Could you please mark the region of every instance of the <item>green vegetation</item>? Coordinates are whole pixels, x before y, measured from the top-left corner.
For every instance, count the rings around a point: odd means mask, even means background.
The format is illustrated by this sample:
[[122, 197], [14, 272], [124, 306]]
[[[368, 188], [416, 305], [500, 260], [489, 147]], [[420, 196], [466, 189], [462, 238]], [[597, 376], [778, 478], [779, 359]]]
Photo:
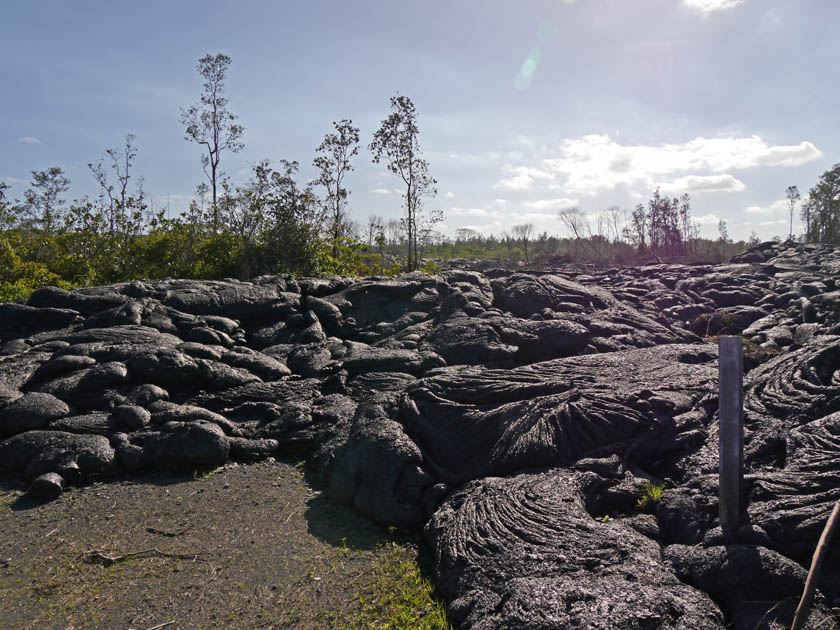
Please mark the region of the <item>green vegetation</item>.
[[255, 167], [254, 179], [245, 186], [230, 192], [219, 202], [225, 211], [222, 229], [213, 230], [213, 212], [194, 201], [187, 212], [176, 218], [167, 218], [165, 211], [149, 212], [142, 194], [127, 197], [125, 205], [117, 195], [112, 206], [106, 195], [105, 199], [31, 208], [25, 202], [9, 201], [4, 195], [8, 187], [0, 182], [0, 301], [22, 300], [39, 287], [52, 285], [67, 289], [78, 286], [93, 286], [122, 281], [176, 277], [210, 279], [230, 277], [248, 278], [267, 273], [297, 273], [305, 275], [392, 275], [400, 271], [399, 260], [376, 253], [359, 241], [345, 236], [331, 241], [321, 235], [315, 198], [309, 188], [300, 189], [294, 181], [297, 163], [284, 163], [284, 170], [278, 173], [262, 162]]
[[[801, 206], [801, 217], [804, 228], [804, 241], [809, 242], [840, 243], [840, 162], [822, 174], [820, 180], [809, 192], [808, 201]], [[788, 195], [792, 218], [795, 203], [799, 200], [799, 192], [791, 189]]]
[[[232, 59], [219, 53], [200, 58], [197, 68], [205, 83], [198, 103], [180, 111], [186, 140], [197, 144], [207, 181], [197, 185], [195, 197], [186, 209], [157, 208], [143, 189], [143, 179], [132, 171], [138, 151], [133, 134], [128, 134], [121, 149], [106, 149], [104, 158], [88, 166], [99, 188], [97, 197], [65, 201], [71, 182], [59, 166], [35, 172], [22, 200], [8, 198], [9, 185], [0, 181], [0, 301], [22, 300], [39, 287], [51, 285], [67, 288], [171, 277], [204, 279], [241, 278], [286, 273], [313, 276], [393, 275], [408, 270], [436, 271], [441, 261], [465, 258], [488, 259], [501, 266], [577, 262], [605, 266], [664, 260], [720, 262], [759, 242], [754, 233], [748, 241], [733, 242], [723, 221], [718, 224], [718, 239], [699, 238], [699, 224], [692, 219], [689, 195], [669, 198], [655, 190], [649, 201], [630, 210], [614, 207], [590, 213], [572, 207], [558, 212], [558, 224], [569, 236], [535, 234], [532, 223], [513, 226], [510, 233], [484, 235], [470, 228], [459, 228], [452, 240], [434, 229], [443, 219], [442, 211], [423, 207], [438, 191], [420, 150], [417, 112], [410, 98], [398, 95], [390, 99], [391, 110], [367, 146], [374, 163], [381, 163], [405, 184], [402, 219], [387, 220], [372, 214], [365, 223], [351, 219], [345, 180], [359, 154], [360, 133], [349, 118], [336, 123], [315, 151], [316, 180], [300, 182], [298, 161], [279, 160], [274, 167], [267, 158], [253, 165], [249, 181], [236, 186], [221, 169], [221, 155], [241, 151], [244, 129], [227, 107], [224, 82]], [[837, 242], [840, 237], [840, 163], [824, 174], [800, 209], [806, 242]], [[795, 205], [801, 200], [797, 187], [787, 188], [792, 230]]]
[[645, 483], [643, 496], [637, 500], [638, 507], [643, 510], [653, 509], [665, 493], [665, 484], [659, 484]]
[[194, 469], [193, 472], [193, 480], [207, 479], [217, 474], [223, 470], [223, 467], [219, 466], [213, 465]]
[[417, 120], [418, 116], [414, 105], [408, 97], [399, 95], [390, 98], [391, 114], [383, 120], [381, 126], [375, 133], [369, 148], [375, 164], [385, 159], [388, 171], [399, 176], [406, 188], [403, 205], [406, 213], [400, 225], [406, 235], [406, 267], [408, 271], [415, 271], [419, 268], [421, 251], [419, 245], [424, 237], [428, 239], [435, 225], [443, 220], [443, 213], [439, 210], [434, 211], [424, 218], [423, 213], [424, 198], [433, 198], [437, 193], [436, 181], [429, 173], [428, 162], [423, 159], [419, 144]]
[[385, 548], [385, 553], [374, 562], [358, 592], [358, 609], [347, 618], [337, 619], [332, 627], [338, 629], [397, 630], [447, 630], [452, 628], [446, 615], [444, 602], [428, 579], [423, 576], [417, 562], [411, 557], [407, 549], [390, 542]]
[[[151, 210], [142, 189], [133, 194], [112, 187], [102, 166], [92, 167], [104, 191], [98, 200], [83, 199], [68, 205], [58, 197], [68, 185], [59, 168], [35, 173], [25, 202], [6, 198], [7, 185], [0, 183], [0, 301], [22, 300], [39, 287], [54, 285], [65, 289], [139, 279], [185, 278], [216, 279], [231, 277], [247, 279], [264, 274], [287, 273], [316, 276], [396, 275], [410, 267], [434, 274], [445, 260], [468, 258], [491, 260], [501, 266], [579, 262], [601, 265], [630, 264], [678, 251], [681, 260], [721, 260], [744, 250], [750, 243], [692, 238], [677, 249], [672, 239], [664, 250], [624, 228], [616, 213], [609, 234], [600, 222], [594, 230], [579, 212], [572, 219], [578, 236], [567, 239], [543, 233], [534, 237], [529, 225], [517, 226], [518, 239], [506, 234], [484, 236], [468, 228], [459, 229], [454, 241], [431, 230], [430, 218], [411, 231], [416, 240], [411, 247], [400, 221], [371, 216], [364, 234], [346, 214], [346, 190], [338, 186], [336, 175], [324, 175], [324, 187], [332, 186], [326, 201], [319, 200], [310, 186], [297, 184], [298, 163], [283, 161], [277, 171], [265, 160], [254, 166], [251, 181], [234, 189], [226, 180], [215, 210], [199, 196], [182, 215], [172, 218], [163, 209]], [[129, 169], [134, 152], [130, 136], [122, 153], [109, 149], [108, 155], [119, 157]], [[116, 167], [112, 171], [124, 182], [126, 171]], [[349, 147], [334, 138], [340, 151]]]
[[0, 496], [0, 513], [4, 510], [9, 508], [15, 500], [19, 497], [20, 493], [12, 491]]

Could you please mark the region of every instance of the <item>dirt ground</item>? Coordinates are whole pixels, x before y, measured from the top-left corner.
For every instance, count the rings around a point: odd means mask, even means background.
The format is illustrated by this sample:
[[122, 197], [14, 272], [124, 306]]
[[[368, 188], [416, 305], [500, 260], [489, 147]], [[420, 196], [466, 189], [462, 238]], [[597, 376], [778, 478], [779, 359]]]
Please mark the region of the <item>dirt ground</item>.
[[397, 553], [413, 562], [417, 555], [416, 539], [381, 528], [347, 508], [331, 504], [306, 482], [300, 465], [269, 460], [252, 465], [231, 465], [201, 474], [152, 473], [128, 478], [111, 479], [66, 490], [56, 501], [36, 503], [22, 495], [25, 487], [19, 477], [0, 477], [0, 629], [76, 630], [94, 628], [129, 630], [167, 630], [352, 627], [371, 566], [398, 547]]

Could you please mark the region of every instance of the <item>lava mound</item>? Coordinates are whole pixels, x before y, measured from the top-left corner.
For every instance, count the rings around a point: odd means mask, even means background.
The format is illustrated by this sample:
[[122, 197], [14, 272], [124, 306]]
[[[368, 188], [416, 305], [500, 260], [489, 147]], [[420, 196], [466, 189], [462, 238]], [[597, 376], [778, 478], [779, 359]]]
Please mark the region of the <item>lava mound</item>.
[[[571, 265], [530, 271], [452, 269], [433, 275], [315, 279], [265, 275], [249, 282], [185, 280], [141, 281], [75, 290], [39, 289], [24, 303], [0, 304], [0, 470], [32, 481], [33, 494], [56, 496], [66, 482], [148, 469], [199, 468], [272, 456], [301, 456], [331, 497], [384, 524], [424, 531], [452, 617], [463, 628], [766, 628], [788, 626], [812, 551], [832, 504], [840, 499], [840, 288], [836, 287], [840, 250], [827, 246], [765, 243], [723, 265], [664, 264], [584, 271]], [[745, 477], [743, 527], [725, 537], [717, 523], [717, 336], [734, 333], [745, 338]], [[835, 549], [824, 567], [811, 627], [836, 628], [840, 591], [840, 555]]]

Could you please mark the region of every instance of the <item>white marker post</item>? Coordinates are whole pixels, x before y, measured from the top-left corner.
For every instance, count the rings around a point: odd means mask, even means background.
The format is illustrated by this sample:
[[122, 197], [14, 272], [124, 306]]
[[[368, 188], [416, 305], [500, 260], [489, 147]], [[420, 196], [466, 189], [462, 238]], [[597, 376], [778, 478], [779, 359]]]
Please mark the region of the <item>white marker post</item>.
[[719, 508], [720, 524], [724, 532], [736, 530], [740, 519], [740, 497], [743, 480], [743, 355], [742, 340], [740, 336], [719, 336]]

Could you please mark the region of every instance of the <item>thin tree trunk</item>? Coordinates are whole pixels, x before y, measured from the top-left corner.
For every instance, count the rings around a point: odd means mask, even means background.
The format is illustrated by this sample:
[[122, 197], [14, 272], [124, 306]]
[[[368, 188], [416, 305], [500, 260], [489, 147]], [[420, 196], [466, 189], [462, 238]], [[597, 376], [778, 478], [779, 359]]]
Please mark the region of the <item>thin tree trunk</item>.
[[840, 501], [834, 507], [817, 545], [801, 599], [797, 608], [791, 630], [801, 630], [805, 625], [809, 615], [817, 580], [822, 564], [823, 559], [837, 522], [840, 518]]

